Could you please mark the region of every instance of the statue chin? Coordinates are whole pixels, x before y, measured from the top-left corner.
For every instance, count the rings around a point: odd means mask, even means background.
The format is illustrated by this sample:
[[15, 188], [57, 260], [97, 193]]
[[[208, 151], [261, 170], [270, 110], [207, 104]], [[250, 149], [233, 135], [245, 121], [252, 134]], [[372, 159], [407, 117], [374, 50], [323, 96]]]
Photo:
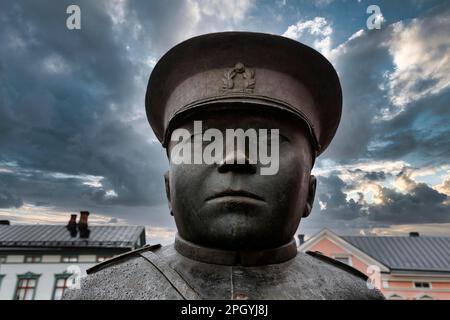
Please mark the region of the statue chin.
[[[205, 222], [199, 223], [199, 228], [190, 228], [185, 232], [186, 228], [179, 226], [178, 231], [180, 237], [201, 246], [226, 250], [261, 250], [273, 248], [286, 244], [291, 240], [295, 232], [296, 228], [292, 228], [294, 231], [288, 231], [276, 222], [261, 223], [261, 215], [255, 214], [253, 216], [246, 214], [241, 211], [235, 211], [218, 214], [216, 211], [214, 218], [209, 219], [207, 223], [208, 227], [202, 226]], [[292, 221], [292, 225], [298, 226], [299, 221]]]

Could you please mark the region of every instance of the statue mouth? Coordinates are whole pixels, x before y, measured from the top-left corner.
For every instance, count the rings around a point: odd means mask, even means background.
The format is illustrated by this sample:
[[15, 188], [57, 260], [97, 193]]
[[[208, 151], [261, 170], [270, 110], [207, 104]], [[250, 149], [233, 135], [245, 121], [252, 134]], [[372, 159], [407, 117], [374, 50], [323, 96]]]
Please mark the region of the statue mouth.
[[208, 201], [218, 199], [224, 200], [228, 199], [233, 200], [237, 200], [241, 199], [245, 201], [246, 200], [250, 199], [260, 201], [266, 201], [261, 197], [253, 193], [247, 191], [241, 190], [225, 190], [207, 198], [206, 201]]

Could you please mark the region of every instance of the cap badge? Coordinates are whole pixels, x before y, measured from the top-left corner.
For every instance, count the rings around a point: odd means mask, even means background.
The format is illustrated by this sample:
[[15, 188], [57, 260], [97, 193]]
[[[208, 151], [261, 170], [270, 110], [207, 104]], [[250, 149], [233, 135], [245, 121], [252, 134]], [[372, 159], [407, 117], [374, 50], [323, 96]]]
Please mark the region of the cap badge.
[[246, 68], [243, 63], [238, 62], [233, 68], [229, 68], [225, 70], [224, 75], [222, 79], [223, 83], [222, 90], [224, 92], [238, 92], [253, 93], [255, 85], [255, 74], [254, 70]]

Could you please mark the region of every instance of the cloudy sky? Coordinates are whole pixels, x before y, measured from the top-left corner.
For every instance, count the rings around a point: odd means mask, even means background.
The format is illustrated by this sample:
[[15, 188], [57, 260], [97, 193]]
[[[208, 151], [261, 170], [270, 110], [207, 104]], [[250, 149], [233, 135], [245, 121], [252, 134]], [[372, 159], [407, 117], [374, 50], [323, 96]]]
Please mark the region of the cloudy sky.
[[[450, 1], [415, 0], [407, 1], [322, 0], [312, 1], [213, 0], [133, 1], [27, 0], [29, 1], [0, 1], [0, 219], [8, 219], [15, 223], [66, 223], [69, 213], [90, 210], [92, 222], [106, 224], [128, 223], [146, 225], [150, 241], [170, 242], [175, 228], [166, 204], [162, 174], [169, 167], [164, 151], [156, 140], [145, 118], [144, 97], [148, 78], [158, 58], [178, 42], [199, 34], [229, 30], [258, 31], [286, 36], [305, 43], [322, 52], [335, 66], [342, 82], [344, 98], [343, 117], [335, 139], [329, 148], [319, 159], [314, 170], [319, 182], [313, 214], [301, 223], [300, 232], [310, 234], [327, 227], [341, 234], [399, 234], [415, 230], [425, 234], [450, 235], [450, 35]], [[71, 3], [81, 7], [81, 30], [68, 30], [66, 9]], [[376, 17], [381, 24], [381, 29], [368, 30], [366, 22], [370, 15], [366, 11], [371, 3], [379, 6], [381, 14]]]

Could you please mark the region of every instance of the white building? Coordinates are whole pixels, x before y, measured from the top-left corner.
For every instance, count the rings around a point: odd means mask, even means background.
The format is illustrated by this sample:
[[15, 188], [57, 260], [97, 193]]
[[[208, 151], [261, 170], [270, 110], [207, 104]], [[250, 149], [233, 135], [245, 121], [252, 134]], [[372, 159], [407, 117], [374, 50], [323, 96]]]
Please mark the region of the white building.
[[8, 300], [12, 299], [27, 300], [38, 299], [43, 300], [60, 299], [65, 289], [69, 284], [75, 285], [88, 268], [115, 255], [141, 247], [145, 245], [145, 228], [141, 226], [91, 226], [87, 227], [87, 220], [88, 212], [82, 212], [78, 224], [76, 220], [76, 215], [72, 215], [68, 226], [48, 225], [10, 225], [8, 221], [0, 221], [0, 300]]

